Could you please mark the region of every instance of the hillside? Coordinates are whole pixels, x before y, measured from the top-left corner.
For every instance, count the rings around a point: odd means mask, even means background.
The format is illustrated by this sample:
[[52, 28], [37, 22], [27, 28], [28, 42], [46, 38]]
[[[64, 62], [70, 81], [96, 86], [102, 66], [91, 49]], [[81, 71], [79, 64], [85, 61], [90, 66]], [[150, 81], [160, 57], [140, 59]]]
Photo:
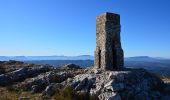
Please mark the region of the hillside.
[[18, 100], [18, 98], [36, 99], [40, 100], [44, 99], [46, 100], [50, 99], [59, 100], [66, 100], [64, 99], [71, 100], [105, 100], [109, 99], [118, 100], [124, 100], [125, 98], [128, 100], [139, 100], [139, 98], [143, 98], [142, 100], [150, 99], [152, 98], [155, 100], [161, 99], [164, 100], [169, 97], [170, 88], [169, 85], [169, 79], [164, 77], [162, 82], [159, 78], [160, 76], [158, 77], [153, 74], [149, 73], [143, 69], [129, 69], [125, 68], [124, 70], [120, 71], [108, 71], [100, 70], [93, 68], [83, 69], [79, 66], [74, 64], [69, 64], [56, 68], [49, 65], [41, 65], [29, 64], [21, 62], [13, 61], [4, 61], [0, 63], [1, 69], [3, 73], [0, 73], [0, 99], [4, 100], [13, 98], [13, 100]]

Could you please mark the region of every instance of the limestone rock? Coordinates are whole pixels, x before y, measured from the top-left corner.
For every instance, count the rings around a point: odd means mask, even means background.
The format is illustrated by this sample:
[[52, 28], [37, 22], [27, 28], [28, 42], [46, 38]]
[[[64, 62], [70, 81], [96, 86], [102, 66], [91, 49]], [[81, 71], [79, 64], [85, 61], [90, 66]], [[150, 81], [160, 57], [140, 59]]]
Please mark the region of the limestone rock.
[[28, 79], [21, 83], [23, 87], [24, 86], [22, 89], [25, 91], [26, 90], [31, 90], [33, 92], [39, 92], [43, 91], [46, 87], [47, 86], [52, 82], [56, 80], [55, 79], [54, 77], [55, 77], [59, 78], [58, 74], [55, 74], [55, 73], [51, 71], [52, 72], [47, 72], [43, 74], [41, 74], [36, 77]]
[[74, 64], [68, 64], [62, 67], [60, 68], [65, 69], [83, 69], [79, 66]]
[[43, 95], [52, 96], [53, 95], [63, 87], [63, 85], [59, 83], [50, 83], [52, 84], [48, 85], [43, 93]]
[[106, 92], [101, 94], [97, 97], [101, 100], [121, 100], [121, 97], [117, 94], [113, 92]]
[[127, 100], [131, 100], [133, 97], [133, 100], [137, 100], [140, 98], [144, 100], [146, 100], [152, 98], [160, 98], [161, 96], [159, 91], [161, 91], [160, 88], [163, 88], [164, 85], [162, 81], [156, 77], [150, 74], [146, 71], [141, 69], [137, 70], [127, 69], [129, 70], [119, 71], [103, 71], [99, 74], [92, 73], [82, 74], [78, 75], [73, 78], [67, 80], [63, 82], [62, 83], [63, 86], [70, 86], [75, 90], [79, 92], [86, 93], [94, 94], [99, 95], [100, 100], [110, 100], [114, 99], [118, 100], [122, 99], [122, 100], [126, 99]]
[[[55, 85], [62, 82], [66, 80], [67, 79], [74, 77], [76, 74], [77, 76], [77, 72], [75, 71], [59, 71], [58, 73], [58, 70], [54, 70], [52, 71], [40, 74], [38, 76], [31, 78], [27, 79], [21, 83], [22, 84], [17, 87], [21, 88], [24, 91], [31, 91], [35, 93], [37, 92], [41, 92], [45, 90], [47, 95], [53, 95], [50, 93], [48, 93], [49, 89], [51, 89], [51, 87], [57, 87], [60, 85]], [[52, 91], [56, 90], [55, 88], [54, 90], [50, 90]], [[56, 83], [57, 84], [52, 84], [52, 83]]]
[[36, 76], [41, 73], [46, 72], [51, 70], [51, 66], [40, 66], [38, 67], [33, 67], [29, 68], [27, 67], [21, 68], [17, 70], [7, 73], [3, 74], [0, 75], [0, 86], [4, 86], [10, 84], [14, 82], [20, 82], [27, 78], [31, 77]]
[[65, 86], [70, 86], [76, 90], [76, 91], [83, 92], [87, 93], [94, 83], [95, 82], [95, 78], [91, 75], [87, 74], [81, 74], [83, 75], [79, 75], [75, 76], [72, 80], [69, 79], [62, 83], [64, 87]]

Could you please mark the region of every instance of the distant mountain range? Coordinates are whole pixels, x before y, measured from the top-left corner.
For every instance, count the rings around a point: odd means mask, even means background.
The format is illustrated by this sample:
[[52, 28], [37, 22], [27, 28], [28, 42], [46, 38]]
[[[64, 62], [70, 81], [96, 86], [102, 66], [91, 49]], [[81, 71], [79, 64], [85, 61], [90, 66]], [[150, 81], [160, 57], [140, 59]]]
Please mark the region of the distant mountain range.
[[[26, 61], [31, 60], [94, 60], [94, 56], [88, 55], [82, 55], [78, 56], [0, 56], [0, 59], [1, 61], [12, 60]], [[170, 60], [170, 59], [160, 58], [156, 57], [142, 56], [137, 56], [133, 57], [127, 57], [126, 56], [125, 61], [145, 61], [149, 62], [156, 61], [160, 62], [158, 61], [162, 60]]]
[[156, 58], [144, 56], [140, 57], [130, 57], [125, 59], [125, 67], [132, 68], [142, 68], [146, 69], [151, 72], [156, 73], [160, 75], [162, 75], [170, 78], [170, 59], [160, 58]]
[[137, 56], [133, 57], [127, 57], [126, 56], [125, 61], [140, 61], [153, 62], [154, 61], [159, 62], [163, 60], [170, 60], [170, 59], [166, 58], [156, 57], [142, 56]]
[[0, 56], [0, 60], [2, 61], [11, 60], [26, 61], [33, 60], [92, 60], [95, 58], [93, 56], [89, 55], [81, 55], [79, 56]]

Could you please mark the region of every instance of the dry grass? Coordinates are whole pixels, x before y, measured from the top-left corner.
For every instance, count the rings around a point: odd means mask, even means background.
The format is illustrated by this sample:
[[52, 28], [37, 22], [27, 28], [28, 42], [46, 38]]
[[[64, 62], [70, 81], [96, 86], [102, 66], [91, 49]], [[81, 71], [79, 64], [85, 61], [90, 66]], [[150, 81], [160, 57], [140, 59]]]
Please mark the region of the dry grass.
[[18, 100], [20, 98], [29, 98], [29, 100], [42, 100], [43, 99], [40, 94], [33, 94], [29, 92], [21, 92], [23, 93], [20, 92], [10, 91], [5, 88], [2, 88], [1, 86], [0, 91], [0, 100]]
[[98, 100], [98, 99], [97, 95], [92, 95], [85, 93], [78, 93], [71, 88], [69, 87], [66, 88], [62, 90], [61, 90], [53, 96], [53, 99], [56, 100]]
[[98, 100], [97, 96], [93, 95], [93, 96], [87, 94], [81, 93], [76, 93], [73, 89], [69, 88], [68, 88], [58, 91], [58, 93], [57, 93], [52, 97], [51, 98], [42, 96], [41, 94], [33, 94], [29, 92], [21, 92], [11, 91], [3, 87], [0, 87], [0, 100], [19, 100], [19, 98], [28, 98], [28, 100]]

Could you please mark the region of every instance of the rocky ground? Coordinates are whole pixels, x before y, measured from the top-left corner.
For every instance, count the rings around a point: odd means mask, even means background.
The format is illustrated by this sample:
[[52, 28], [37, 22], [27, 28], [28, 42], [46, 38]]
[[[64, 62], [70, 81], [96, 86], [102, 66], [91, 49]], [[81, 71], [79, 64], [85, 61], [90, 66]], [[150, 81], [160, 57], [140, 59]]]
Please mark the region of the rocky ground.
[[[68, 100], [88, 100], [86, 99], [93, 100], [168, 100], [170, 97], [170, 86], [166, 78], [166, 83], [164, 82], [156, 76], [147, 72], [146, 70], [142, 69], [125, 69], [121, 71], [105, 71], [93, 68], [83, 69], [79, 66], [73, 64], [69, 64], [64, 66], [60, 68], [55, 68], [49, 65], [41, 65], [27, 64], [22, 62], [12, 61], [0, 61], [0, 85], [2, 90], [0, 90], [0, 96], [1, 94], [0, 100], [2, 99], [3, 95], [5, 95], [5, 88], [10, 91], [22, 94], [23, 93], [28, 92], [32, 95], [40, 96], [39, 100], [44, 99], [63, 100], [67, 99]], [[19, 98], [22, 100], [23, 94], [21, 98], [18, 94], [18, 96], [13, 98], [13, 100], [17, 100]], [[32, 100], [30, 96], [26, 96], [27, 98]], [[64, 91], [65, 88], [68, 91]], [[82, 98], [78, 97], [81, 96]], [[8, 96], [5, 97], [8, 98]], [[69, 94], [68, 92], [69, 89]]]

